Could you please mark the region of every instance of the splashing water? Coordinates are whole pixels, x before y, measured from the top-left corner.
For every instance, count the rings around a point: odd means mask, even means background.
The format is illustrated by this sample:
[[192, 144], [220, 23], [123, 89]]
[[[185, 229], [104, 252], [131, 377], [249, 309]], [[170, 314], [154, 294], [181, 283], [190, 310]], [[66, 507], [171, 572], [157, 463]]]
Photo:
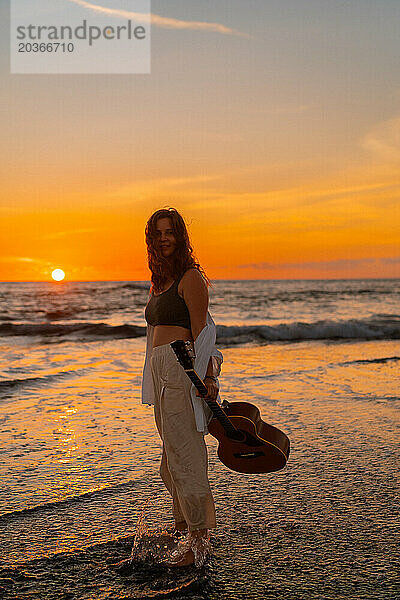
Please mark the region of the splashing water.
[[150, 530], [146, 521], [146, 513], [147, 501], [138, 519], [129, 562], [161, 563], [167, 566], [172, 565], [181, 561], [187, 553], [191, 550], [194, 556], [194, 563], [197, 568], [202, 567], [211, 553], [210, 533], [200, 536], [189, 531], [181, 539], [177, 539], [177, 536], [183, 533], [175, 531], [173, 532], [162, 530], [158, 530], [154, 532]]
[[134, 561], [139, 561], [143, 562], [154, 561], [156, 557], [154, 554], [154, 549], [149, 541], [150, 541], [150, 532], [145, 517], [145, 511], [148, 501], [139, 516], [136, 528], [130, 559]]
[[184, 539], [179, 541], [176, 549], [171, 552], [168, 558], [168, 562], [173, 564], [181, 561], [188, 551], [192, 550], [194, 557], [194, 563], [197, 568], [201, 567], [205, 562], [211, 553], [210, 535], [208, 533], [204, 536], [199, 536], [195, 535], [191, 532], [189, 532]]
[[174, 547], [176, 543], [176, 537], [167, 531], [158, 529], [154, 531], [149, 528], [146, 518], [146, 510], [150, 500], [147, 500], [138, 518], [131, 554], [129, 560], [132, 564], [133, 562], [148, 563], [162, 563], [165, 558], [166, 553], [170, 552]]
[[173, 528], [151, 530], [146, 515], [147, 501], [138, 518], [131, 553], [129, 558], [113, 565], [121, 576], [140, 580], [140, 590], [143, 598], [159, 598], [161, 595], [167, 597], [178, 593], [183, 594], [202, 592], [207, 589], [208, 581], [203, 571], [197, 571], [182, 569], [176, 569], [172, 580], [171, 573], [164, 567], [173, 566], [174, 562], [178, 562], [188, 549], [192, 549], [195, 557], [195, 566], [199, 567], [203, 565], [208, 554], [209, 537], [199, 538], [186, 530], [182, 533]]

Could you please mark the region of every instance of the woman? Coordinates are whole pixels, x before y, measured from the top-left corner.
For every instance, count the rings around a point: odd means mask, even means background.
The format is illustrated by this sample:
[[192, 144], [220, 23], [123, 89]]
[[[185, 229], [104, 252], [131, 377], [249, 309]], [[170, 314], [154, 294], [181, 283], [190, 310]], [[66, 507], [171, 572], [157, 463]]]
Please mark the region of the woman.
[[193, 564], [201, 566], [210, 550], [209, 529], [216, 527], [215, 506], [208, 479], [208, 459], [204, 436], [208, 432], [207, 425], [212, 415], [211, 410], [200, 396], [178, 362], [170, 345], [175, 340], [191, 341], [195, 356], [195, 369], [206, 385], [208, 399], [219, 400], [217, 378], [223, 358], [221, 353], [215, 348], [215, 325], [208, 311], [208, 281], [201, 267], [194, 257], [187, 230], [183, 219], [175, 208], [157, 210], [149, 219], [146, 226], [146, 241], [152, 286], [145, 314], [147, 324], [147, 343], [142, 390], [142, 402], [154, 405], [155, 422], [163, 444], [160, 475], [172, 498], [176, 531], [189, 531], [169, 558], [167, 565], [181, 567]]

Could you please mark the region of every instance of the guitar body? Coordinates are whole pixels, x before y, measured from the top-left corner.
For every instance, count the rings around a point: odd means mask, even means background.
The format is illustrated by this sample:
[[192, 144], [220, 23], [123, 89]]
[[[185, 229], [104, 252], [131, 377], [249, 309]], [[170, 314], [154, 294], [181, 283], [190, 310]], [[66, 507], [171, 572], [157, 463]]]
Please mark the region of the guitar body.
[[227, 436], [226, 431], [217, 418], [212, 418], [208, 425], [209, 432], [219, 441], [218, 455], [222, 463], [232, 470], [243, 473], [266, 473], [280, 470], [285, 466], [289, 455], [290, 447], [289, 438], [279, 429], [264, 422], [261, 418], [259, 409], [253, 404], [246, 402], [229, 402], [223, 410], [233, 424], [242, 434], [242, 439], [237, 440]]
[[290, 447], [289, 438], [279, 429], [264, 422], [261, 418], [259, 409], [253, 404], [246, 402], [230, 402], [224, 401], [221, 406], [216, 401], [207, 398], [207, 388], [204, 383], [194, 369], [194, 357], [189, 341], [177, 340], [169, 343], [183, 369], [213, 413], [213, 417], [208, 424], [208, 430], [219, 441], [218, 455], [222, 463], [232, 470], [242, 473], [266, 473], [280, 470], [285, 466], [289, 455]]

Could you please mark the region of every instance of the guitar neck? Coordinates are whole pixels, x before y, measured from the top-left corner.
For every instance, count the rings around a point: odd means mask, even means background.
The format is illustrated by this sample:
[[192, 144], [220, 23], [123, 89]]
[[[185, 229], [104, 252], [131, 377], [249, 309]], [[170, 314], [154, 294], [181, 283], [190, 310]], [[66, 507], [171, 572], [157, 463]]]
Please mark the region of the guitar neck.
[[205, 397], [207, 393], [207, 388], [204, 383], [198, 375], [194, 369], [184, 369], [186, 373], [190, 379], [209, 406], [213, 413], [213, 415], [220, 422], [227, 434], [232, 434], [238, 431], [231, 421], [219, 404], [214, 400], [208, 399]]

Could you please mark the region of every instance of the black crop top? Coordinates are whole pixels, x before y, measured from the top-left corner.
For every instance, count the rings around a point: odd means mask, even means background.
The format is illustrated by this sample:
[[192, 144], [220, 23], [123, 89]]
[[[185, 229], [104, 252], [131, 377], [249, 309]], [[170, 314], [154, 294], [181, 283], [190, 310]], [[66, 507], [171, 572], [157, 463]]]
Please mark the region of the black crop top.
[[145, 318], [148, 324], [155, 326], [158, 325], [173, 325], [183, 327], [190, 330], [191, 328], [190, 314], [184, 299], [178, 293], [178, 285], [183, 276], [183, 273], [167, 290], [157, 295], [152, 294], [145, 310]]

